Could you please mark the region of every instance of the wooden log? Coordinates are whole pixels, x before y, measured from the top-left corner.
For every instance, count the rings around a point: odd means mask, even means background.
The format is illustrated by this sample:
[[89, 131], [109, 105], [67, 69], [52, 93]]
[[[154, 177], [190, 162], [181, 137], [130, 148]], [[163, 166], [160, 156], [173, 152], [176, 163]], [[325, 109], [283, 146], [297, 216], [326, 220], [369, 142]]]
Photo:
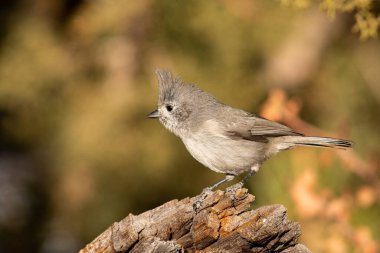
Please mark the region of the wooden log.
[[158, 207], [138, 215], [130, 214], [120, 222], [116, 222], [80, 251], [80, 253], [119, 252], [145, 252], [149, 253], [194, 252], [204, 253], [209, 252], [256, 252], [311, 253], [306, 247], [297, 243], [299, 237], [301, 233], [299, 224], [287, 218], [285, 206], [279, 205], [266, 206], [250, 211], [251, 204], [254, 200], [254, 196], [250, 194], [244, 188], [236, 191], [234, 205], [231, 206], [230, 193], [218, 190], [209, 194], [202, 204], [202, 208], [196, 214], [193, 210], [193, 203], [196, 197], [170, 201]]

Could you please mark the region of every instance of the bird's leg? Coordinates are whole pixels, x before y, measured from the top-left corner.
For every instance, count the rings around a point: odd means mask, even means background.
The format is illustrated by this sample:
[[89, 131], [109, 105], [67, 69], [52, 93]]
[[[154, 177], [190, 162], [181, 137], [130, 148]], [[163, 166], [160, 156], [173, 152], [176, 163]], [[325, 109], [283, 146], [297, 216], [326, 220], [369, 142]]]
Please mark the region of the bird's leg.
[[231, 174], [226, 174], [225, 178], [221, 180], [210, 186], [203, 189], [202, 193], [205, 192], [211, 191], [220, 185], [226, 182], [233, 180], [235, 176]]
[[242, 188], [244, 185], [249, 179], [252, 176], [259, 170], [260, 166], [260, 164], [255, 164], [257, 165], [252, 166], [248, 172], [243, 179], [236, 184], [226, 189], [226, 192], [230, 192], [231, 204], [233, 207], [235, 200], [235, 195], [237, 190]]
[[235, 176], [231, 174], [226, 174], [225, 178], [221, 180], [210, 186], [203, 189], [201, 194], [197, 197], [193, 204], [193, 209], [197, 214], [201, 207], [202, 203], [210, 193], [211, 191], [220, 185], [226, 182], [233, 180]]

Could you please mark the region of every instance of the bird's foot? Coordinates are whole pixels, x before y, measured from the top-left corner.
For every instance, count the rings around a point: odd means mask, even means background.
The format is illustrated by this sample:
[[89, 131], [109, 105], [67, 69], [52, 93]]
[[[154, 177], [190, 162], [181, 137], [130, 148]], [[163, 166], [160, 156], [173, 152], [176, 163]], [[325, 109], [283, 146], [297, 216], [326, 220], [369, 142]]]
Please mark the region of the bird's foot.
[[226, 189], [226, 193], [230, 194], [231, 207], [232, 206], [234, 206], [237, 199], [236, 198], [236, 192], [242, 188], [244, 184], [243, 182], [240, 182], [236, 184], [231, 186]]
[[201, 194], [197, 196], [194, 202], [193, 203], [193, 212], [196, 214], [198, 214], [200, 211], [202, 207], [203, 202], [208, 196], [212, 194], [212, 189], [211, 187], [207, 187], [203, 189]]

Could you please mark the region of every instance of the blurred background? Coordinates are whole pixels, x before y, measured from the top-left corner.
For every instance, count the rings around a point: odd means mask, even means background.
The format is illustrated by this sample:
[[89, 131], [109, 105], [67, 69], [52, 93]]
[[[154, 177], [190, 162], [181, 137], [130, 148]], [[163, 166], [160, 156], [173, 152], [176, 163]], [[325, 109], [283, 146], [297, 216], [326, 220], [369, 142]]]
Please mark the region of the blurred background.
[[203, 188], [221, 179], [223, 175], [208, 170], [192, 158], [179, 139], [165, 129], [156, 121], [146, 119], [146, 114], [155, 109], [157, 101], [157, 84], [154, 74], [155, 68], [165, 68], [214, 95], [223, 102], [283, 123], [305, 134], [346, 138], [355, 141], [354, 149], [347, 151], [327, 149], [299, 148], [281, 153], [267, 162], [259, 173], [246, 185], [256, 197], [253, 208], [273, 204], [285, 204], [291, 219], [301, 222], [303, 233], [301, 240], [314, 252], [379, 252], [380, 224], [380, 180], [379, 173], [380, 131], [380, 43], [376, 36], [380, 22], [378, 1], [312, 1], [302, 0], [272, 1], [256, 0], [219, 1], [87, 0], [2, 0], [0, 8], [0, 252], [41, 252], [64, 253], [78, 251], [115, 221], [121, 220], [130, 213], [138, 214], [171, 200], [199, 194]]

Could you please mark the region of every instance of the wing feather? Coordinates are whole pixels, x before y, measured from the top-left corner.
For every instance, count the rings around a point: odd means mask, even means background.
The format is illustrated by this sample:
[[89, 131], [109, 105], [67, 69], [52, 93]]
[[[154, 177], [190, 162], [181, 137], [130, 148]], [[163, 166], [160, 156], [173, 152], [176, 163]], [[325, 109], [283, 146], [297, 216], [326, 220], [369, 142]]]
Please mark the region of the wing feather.
[[227, 129], [227, 134], [230, 138], [237, 139], [244, 139], [254, 141], [263, 142], [267, 143], [270, 137], [291, 136], [301, 136], [302, 134], [296, 132], [290, 128], [286, 126], [279, 123], [268, 120], [264, 118], [259, 117], [255, 115], [251, 115], [241, 118], [241, 117], [236, 121], [228, 124]]

